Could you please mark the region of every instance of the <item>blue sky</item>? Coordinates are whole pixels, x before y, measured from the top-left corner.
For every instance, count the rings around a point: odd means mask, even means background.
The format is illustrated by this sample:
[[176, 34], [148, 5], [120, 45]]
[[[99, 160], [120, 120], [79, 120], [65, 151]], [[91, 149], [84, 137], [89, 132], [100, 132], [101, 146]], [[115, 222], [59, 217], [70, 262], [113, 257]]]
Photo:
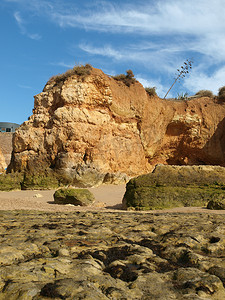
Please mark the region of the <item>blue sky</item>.
[[159, 96], [163, 97], [173, 81], [177, 70], [187, 58], [193, 60], [193, 69], [181, 82], [175, 85], [168, 97], [176, 97], [178, 93], [194, 94], [201, 89], [208, 89], [217, 94], [219, 88], [225, 85], [225, 0], [128, 0], [97, 1], [91, 0], [0, 0], [0, 27], [1, 37], [0, 58], [1, 62], [0, 109], [0, 121], [22, 123], [32, 114], [33, 102], [33, 96], [41, 92], [47, 80], [53, 75], [64, 72], [75, 65], [89, 63], [111, 75], [125, 73], [127, 69], [132, 69], [135, 76], [144, 86], [155, 86]]

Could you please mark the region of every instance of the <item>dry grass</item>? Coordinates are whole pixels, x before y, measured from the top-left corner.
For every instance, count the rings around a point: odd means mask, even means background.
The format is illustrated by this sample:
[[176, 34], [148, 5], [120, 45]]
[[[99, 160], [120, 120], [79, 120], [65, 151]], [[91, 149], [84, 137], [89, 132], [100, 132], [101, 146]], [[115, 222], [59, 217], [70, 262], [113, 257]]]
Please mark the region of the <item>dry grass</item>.
[[49, 79], [47, 84], [51, 83], [52, 82], [56, 82], [56, 84], [61, 83], [59, 82], [64, 82], [67, 78], [73, 75], [75, 75], [79, 76], [83, 79], [89, 75], [91, 74], [92, 66], [89, 64], [85, 64], [87, 65], [80, 65], [76, 66], [72, 69], [67, 70], [66, 72], [61, 74], [55, 75], [53, 76]]
[[195, 95], [199, 97], [208, 97], [213, 98], [214, 96], [212, 92], [213, 91], [207, 90], [202, 90], [198, 91]]

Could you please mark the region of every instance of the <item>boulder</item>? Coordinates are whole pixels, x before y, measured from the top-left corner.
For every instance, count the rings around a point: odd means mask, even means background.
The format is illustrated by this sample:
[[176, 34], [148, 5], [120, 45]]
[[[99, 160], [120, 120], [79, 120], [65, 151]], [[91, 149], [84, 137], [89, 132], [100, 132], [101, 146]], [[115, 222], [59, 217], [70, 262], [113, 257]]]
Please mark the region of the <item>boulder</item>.
[[64, 188], [57, 190], [54, 194], [54, 200], [55, 204], [60, 204], [64, 205], [67, 204], [71, 204], [77, 206], [86, 206], [90, 205], [95, 201], [95, 197], [94, 196], [89, 190], [85, 189]]
[[225, 194], [215, 194], [213, 197], [213, 199], [209, 201], [207, 207], [208, 209], [219, 210], [225, 210]]
[[11, 162], [8, 168], [8, 172], [16, 171], [23, 172], [43, 173], [50, 169], [68, 179], [68, 184], [83, 187], [97, 186], [105, 182], [116, 183], [124, 183], [124, 179], [151, 172], [157, 163], [181, 165], [215, 164], [225, 166], [225, 133], [224, 129], [225, 121], [225, 103], [217, 103], [214, 98], [203, 97], [191, 99], [187, 101], [171, 101], [149, 96], [142, 85], [136, 81], [132, 82], [129, 86], [105, 74], [101, 70], [89, 67], [76, 68], [49, 80], [41, 93], [35, 96], [33, 114], [16, 131], [13, 138], [13, 150]]
[[153, 172], [148, 174], [131, 179], [127, 184], [125, 194], [123, 198], [123, 207], [128, 209], [145, 210], [160, 209], [187, 206], [206, 206], [210, 200], [218, 197], [225, 198], [225, 168], [217, 166], [179, 166], [157, 165]]

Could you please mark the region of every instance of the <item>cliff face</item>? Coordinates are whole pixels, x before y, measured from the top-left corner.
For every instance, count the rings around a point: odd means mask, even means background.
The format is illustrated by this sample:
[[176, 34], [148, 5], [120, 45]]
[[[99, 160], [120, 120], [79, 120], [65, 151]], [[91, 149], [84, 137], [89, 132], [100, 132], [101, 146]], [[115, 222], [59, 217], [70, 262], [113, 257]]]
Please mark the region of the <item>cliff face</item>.
[[6, 163], [5, 158], [0, 148], [0, 172], [3, 172], [7, 166]]
[[11, 132], [0, 132], [0, 148], [5, 160], [7, 166], [8, 165], [9, 165], [11, 159], [12, 149], [12, 143], [13, 133]]
[[225, 165], [225, 137], [224, 128], [225, 104], [216, 104], [212, 98], [201, 98], [183, 102], [170, 101], [148, 96], [141, 84], [137, 82], [129, 87], [104, 74], [101, 70], [93, 68], [90, 75], [83, 77], [76, 75], [72, 75], [60, 82], [52, 81], [48, 82], [42, 93], [35, 96], [33, 115], [21, 125], [14, 135], [13, 144], [13, 153], [9, 171], [35, 171], [47, 169], [59, 170], [74, 180], [74, 184], [90, 185], [126, 179], [124, 175], [133, 176], [149, 172], [157, 163], [174, 164], [214, 164]]

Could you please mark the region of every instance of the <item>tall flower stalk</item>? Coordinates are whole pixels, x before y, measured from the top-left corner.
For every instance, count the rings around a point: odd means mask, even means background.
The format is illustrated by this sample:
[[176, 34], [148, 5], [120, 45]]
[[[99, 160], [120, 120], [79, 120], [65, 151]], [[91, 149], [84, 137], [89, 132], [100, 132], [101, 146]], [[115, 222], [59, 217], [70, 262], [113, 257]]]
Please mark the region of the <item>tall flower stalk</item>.
[[169, 89], [164, 97], [164, 100], [168, 94], [178, 80], [180, 80], [186, 76], [186, 74], [188, 74], [190, 70], [191, 68], [192, 70], [192, 67], [193, 61], [192, 61], [188, 59], [187, 59], [181, 67], [180, 69], [177, 69], [177, 73], [178, 72], [174, 82], [173, 83]]

